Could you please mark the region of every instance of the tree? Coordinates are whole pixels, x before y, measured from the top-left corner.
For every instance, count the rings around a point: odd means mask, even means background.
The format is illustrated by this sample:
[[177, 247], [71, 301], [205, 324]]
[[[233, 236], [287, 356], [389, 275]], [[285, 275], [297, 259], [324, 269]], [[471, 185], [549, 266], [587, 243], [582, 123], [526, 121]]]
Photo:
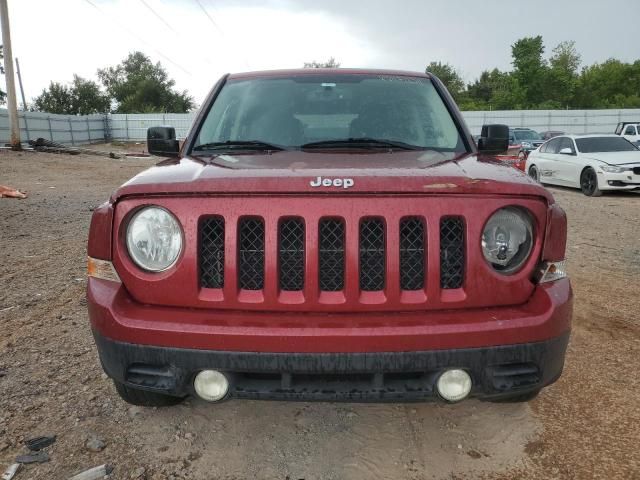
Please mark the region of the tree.
[[34, 106], [36, 110], [60, 114], [85, 115], [99, 113], [104, 113], [109, 111], [111, 102], [108, 96], [100, 90], [99, 86], [96, 82], [74, 75], [73, 81], [70, 85], [66, 85], [56, 82], [51, 82], [48, 89], [43, 90], [42, 94], [34, 99]]
[[136, 113], [159, 112], [185, 113], [194, 108], [194, 101], [187, 91], [178, 92], [174, 90], [175, 81], [169, 78], [166, 71], [159, 62], [155, 64], [142, 52], [137, 51], [129, 54], [119, 65], [98, 70], [98, 75], [110, 96], [116, 104], [116, 112], [121, 113]]
[[513, 74], [523, 92], [526, 108], [531, 108], [543, 101], [544, 90], [548, 67], [546, 62], [543, 58], [544, 48], [542, 36], [526, 37], [515, 42], [512, 46], [512, 63], [514, 67]]
[[71, 114], [72, 96], [70, 87], [60, 83], [51, 81], [48, 89], [44, 89], [40, 96], [36, 97], [33, 102], [34, 110], [59, 114]]
[[575, 47], [575, 42], [571, 41], [565, 41], [557, 45], [553, 50], [553, 54], [549, 61], [550, 67], [548, 71], [545, 87], [546, 101], [546, 106], [553, 105], [558, 105], [558, 107], [565, 107], [574, 103], [575, 92], [578, 85], [579, 74], [578, 70], [581, 62], [581, 58]]
[[426, 73], [430, 73], [438, 77], [447, 88], [455, 100], [459, 102], [465, 91], [465, 83], [454, 67], [447, 63], [443, 63], [439, 62], [431, 62], [426, 68]]
[[340, 68], [341, 63], [337, 61], [334, 57], [330, 57], [326, 62], [316, 62], [318, 61], [306, 62], [304, 64], [304, 68]]

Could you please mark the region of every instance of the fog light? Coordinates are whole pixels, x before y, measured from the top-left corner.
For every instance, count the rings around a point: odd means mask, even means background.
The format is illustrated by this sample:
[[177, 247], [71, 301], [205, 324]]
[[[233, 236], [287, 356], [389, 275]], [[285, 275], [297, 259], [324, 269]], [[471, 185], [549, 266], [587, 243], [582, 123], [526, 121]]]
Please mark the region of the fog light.
[[214, 402], [223, 399], [227, 394], [229, 387], [229, 383], [225, 375], [220, 372], [213, 370], [203, 370], [196, 375], [194, 382], [194, 388], [199, 397], [207, 401]]
[[459, 369], [452, 369], [444, 372], [439, 378], [437, 382], [437, 390], [441, 397], [450, 402], [456, 402], [461, 400], [468, 396], [471, 390], [472, 382], [471, 378], [466, 371]]

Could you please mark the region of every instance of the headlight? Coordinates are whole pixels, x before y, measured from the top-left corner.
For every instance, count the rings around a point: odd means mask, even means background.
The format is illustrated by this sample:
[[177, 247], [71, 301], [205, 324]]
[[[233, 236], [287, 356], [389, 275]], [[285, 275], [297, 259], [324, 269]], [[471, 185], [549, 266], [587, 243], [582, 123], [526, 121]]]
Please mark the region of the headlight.
[[531, 148], [532, 146], [533, 145], [529, 142], [522, 142], [522, 146], [527, 148]]
[[600, 169], [605, 172], [608, 173], [623, 173], [626, 169], [622, 167], [615, 166], [609, 165], [600, 165]]
[[486, 224], [483, 232], [481, 242], [483, 254], [487, 262], [498, 272], [504, 274], [512, 273], [521, 267], [529, 257], [533, 246], [533, 228], [530, 214], [523, 209], [516, 207], [507, 207], [499, 210], [492, 215]]
[[133, 215], [127, 228], [126, 240], [128, 251], [132, 259], [138, 266], [147, 271], [158, 272], [166, 270], [175, 263], [182, 250], [182, 230], [180, 224], [174, 216], [162, 207], [152, 206], [142, 209]]

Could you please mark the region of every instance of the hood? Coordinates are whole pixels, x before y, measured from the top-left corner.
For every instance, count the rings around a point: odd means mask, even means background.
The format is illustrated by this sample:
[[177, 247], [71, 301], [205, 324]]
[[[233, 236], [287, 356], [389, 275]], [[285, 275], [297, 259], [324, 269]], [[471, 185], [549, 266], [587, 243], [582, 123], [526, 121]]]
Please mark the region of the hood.
[[607, 152], [589, 153], [583, 154], [584, 158], [601, 161], [611, 165], [640, 165], [640, 150], [638, 151], [612, 152]]
[[455, 157], [451, 154], [419, 151], [371, 153], [342, 153], [283, 151], [270, 154], [249, 154], [187, 157], [167, 160], [140, 173], [113, 193], [112, 202], [122, 197], [143, 195], [254, 194], [297, 194], [314, 195], [341, 194], [345, 195], [394, 193], [405, 194], [460, 194], [531, 195], [546, 198], [552, 204], [553, 198], [546, 190], [520, 171], [493, 157], [471, 154]]

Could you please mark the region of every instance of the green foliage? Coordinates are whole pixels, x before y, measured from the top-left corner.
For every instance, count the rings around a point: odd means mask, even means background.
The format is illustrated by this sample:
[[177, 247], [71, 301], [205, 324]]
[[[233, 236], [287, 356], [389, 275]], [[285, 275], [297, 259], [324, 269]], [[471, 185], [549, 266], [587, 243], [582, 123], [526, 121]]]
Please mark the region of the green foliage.
[[330, 57], [327, 61], [323, 62], [311, 61], [313, 62], [305, 62], [303, 68], [339, 68], [341, 64], [334, 57]]
[[457, 103], [461, 101], [465, 90], [465, 83], [454, 67], [447, 63], [435, 62], [430, 62], [426, 69], [426, 73], [430, 73], [438, 77], [447, 88]]
[[73, 81], [70, 85], [66, 85], [56, 82], [51, 82], [48, 89], [43, 90], [42, 94], [34, 99], [34, 106], [35, 110], [59, 114], [84, 115], [109, 112], [110, 102], [109, 96], [101, 91], [97, 83], [75, 75]]
[[640, 59], [631, 64], [612, 59], [580, 69], [581, 57], [573, 41], [565, 41], [557, 44], [548, 60], [544, 56], [545, 49], [542, 36], [521, 38], [511, 46], [513, 71], [505, 72], [496, 69], [483, 71], [478, 79], [466, 85], [451, 65], [432, 61], [426, 70], [437, 75], [447, 87], [463, 110], [485, 110], [584, 108], [640, 108]]
[[187, 91], [178, 92], [174, 90], [175, 81], [169, 78], [167, 73], [160, 63], [153, 64], [149, 58], [141, 52], [133, 52], [122, 62], [116, 66], [98, 70], [98, 75], [110, 96], [116, 102], [116, 112], [121, 113], [138, 113], [161, 112], [184, 113], [194, 108], [194, 101]]

